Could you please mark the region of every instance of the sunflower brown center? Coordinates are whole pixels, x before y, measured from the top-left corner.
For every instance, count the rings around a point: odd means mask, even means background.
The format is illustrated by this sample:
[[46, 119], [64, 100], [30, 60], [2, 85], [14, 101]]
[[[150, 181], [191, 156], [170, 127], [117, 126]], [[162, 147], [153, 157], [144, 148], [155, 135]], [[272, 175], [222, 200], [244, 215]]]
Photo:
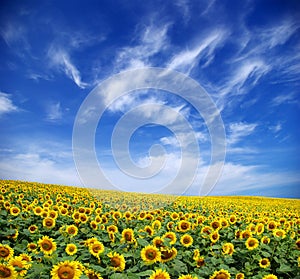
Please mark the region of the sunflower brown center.
[[61, 279], [71, 279], [75, 277], [75, 273], [74, 269], [70, 266], [63, 266], [58, 269], [58, 277]]
[[187, 237], [186, 236], [183, 240], [183, 241], [185, 244], [189, 244], [190, 243], [190, 239]]
[[101, 249], [102, 248], [99, 244], [95, 244], [94, 246], [93, 244], [92, 250], [96, 253], [98, 253]]
[[11, 274], [11, 270], [9, 268], [2, 266], [0, 268], [0, 277], [3, 278], [11, 278], [9, 277], [13, 274]]
[[222, 273], [220, 275], [219, 273], [216, 277], [216, 279], [227, 279], [228, 277], [226, 274]]
[[111, 258], [111, 263], [113, 267], [119, 267], [121, 262], [119, 258], [118, 257], [115, 257]]
[[0, 256], [3, 257], [3, 258], [8, 256], [9, 254], [9, 250], [7, 248], [3, 247], [1, 248], [0, 249]]
[[149, 249], [146, 253], [147, 260], [148, 259], [152, 260], [155, 259], [156, 255], [156, 251], [152, 249]]
[[52, 243], [50, 241], [46, 240], [44, 240], [44, 241], [41, 246], [42, 246], [43, 249], [47, 251], [51, 250], [52, 246]]

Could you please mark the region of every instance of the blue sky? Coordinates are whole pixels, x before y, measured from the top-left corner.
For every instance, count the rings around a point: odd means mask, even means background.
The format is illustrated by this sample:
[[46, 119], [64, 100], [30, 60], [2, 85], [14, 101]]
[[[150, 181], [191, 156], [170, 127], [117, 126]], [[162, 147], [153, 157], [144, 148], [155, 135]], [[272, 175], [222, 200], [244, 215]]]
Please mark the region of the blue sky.
[[[0, 173], [1, 179], [14, 179], [70, 185], [84, 186], [81, 176], [77, 172], [73, 157], [72, 136], [76, 116], [83, 102], [94, 88], [110, 77], [120, 72], [148, 67], [166, 68], [183, 73], [199, 83], [214, 103], [222, 118], [226, 135], [226, 155], [220, 178], [210, 194], [215, 195], [256, 195], [300, 198], [300, 154], [299, 150], [300, 136], [299, 122], [300, 118], [300, 5], [298, 1], [202, 1], [174, 0], [170, 1], [84, 1], [7, 1], [1, 1], [0, 16]], [[175, 126], [172, 111], [184, 116], [192, 127], [199, 147], [198, 164], [193, 183], [186, 194], [196, 195], [210, 163], [211, 151], [210, 135], [204, 118], [185, 100], [168, 92], [154, 89], [137, 90], [120, 98], [108, 106], [95, 131], [95, 148], [98, 161], [109, 180], [122, 190], [151, 192], [162, 188], [177, 173], [181, 166], [180, 145], [175, 136], [180, 137], [187, 146], [190, 142], [190, 135], [184, 127], [175, 134], [171, 131]], [[149, 149], [154, 143], [164, 146], [165, 165], [163, 170], [150, 179], [128, 178], [114, 162], [111, 145], [112, 132], [116, 123], [134, 107], [138, 107], [135, 118], [142, 117], [151, 121], [134, 132], [129, 144], [130, 157], [140, 167], [146, 167], [152, 159], [155, 168], [161, 164], [162, 153], [149, 154]], [[90, 186], [105, 187], [91, 175]], [[186, 162], [191, 165], [196, 156], [190, 153]], [[122, 124], [125, 131], [131, 125]], [[178, 181], [181, 186], [186, 181]]]

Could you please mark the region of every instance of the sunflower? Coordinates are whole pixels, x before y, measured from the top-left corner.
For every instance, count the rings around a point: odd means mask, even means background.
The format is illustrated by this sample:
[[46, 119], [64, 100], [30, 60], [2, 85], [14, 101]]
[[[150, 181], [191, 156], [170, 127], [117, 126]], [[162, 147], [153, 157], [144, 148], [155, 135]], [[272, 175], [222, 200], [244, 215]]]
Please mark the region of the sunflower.
[[109, 225], [111, 226], [108, 226], [106, 230], [108, 231], [106, 232], [113, 233], [117, 233], [118, 231], [118, 227], [114, 225]]
[[234, 245], [231, 243], [226, 243], [222, 246], [223, 254], [232, 255], [235, 250], [234, 249]]
[[231, 276], [229, 272], [226, 270], [222, 269], [218, 271], [215, 271], [213, 274], [213, 275], [210, 276], [209, 279], [227, 279], [231, 278]]
[[177, 255], [177, 249], [173, 247], [171, 248], [162, 248], [161, 251], [161, 262], [167, 262], [173, 260]]
[[240, 235], [240, 238], [243, 239], [247, 239], [251, 237], [252, 237], [252, 232], [249, 230], [243, 230]]
[[173, 212], [173, 214], [172, 212], [170, 216], [172, 220], [176, 220], [180, 217], [179, 216], [177, 212]]
[[165, 242], [166, 239], [168, 239], [170, 245], [172, 245], [176, 243], [177, 238], [175, 233], [173, 232], [166, 232], [162, 237], [162, 238]]
[[221, 223], [217, 220], [213, 220], [215, 221], [211, 222], [210, 226], [215, 230], [217, 230], [221, 228]]
[[103, 244], [99, 241], [96, 241], [94, 242], [89, 245], [89, 250], [91, 254], [99, 259], [100, 253], [101, 255], [104, 251], [104, 249], [105, 249]]
[[135, 242], [134, 233], [135, 232], [131, 229], [127, 228], [128, 229], [124, 229], [122, 232], [122, 237], [121, 242], [124, 242], [131, 243]]
[[273, 235], [277, 238], [278, 238], [282, 239], [286, 237], [286, 231], [282, 229], [274, 229], [273, 231]]
[[160, 269], [155, 270], [157, 271], [152, 271], [154, 272], [150, 275], [149, 279], [171, 279], [171, 278], [168, 272], [164, 270]]
[[72, 237], [77, 235], [78, 231], [78, 227], [74, 225], [70, 225], [66, 227], [66, 232]]
[[14, 251], [9, 245], [5, 244], [6, 245], [0, 244], [0, 259], [8, 261], [6, 260], [8, 260], [12, 258], [14, 254]]
[[121, 271], [121, 272], [125, 269], [125, 265], [126, 263], [123, 255], [121, 255], [115, 252], [111, 252], [107, 255], [110, 259], [111, 267], [116, 271]]
[[82, 272], [78, 267], [76, 262], [72, 261], [65, 261], [55, 265], [54, 265], [51, 271], [51, 278], [54, 279], [79, 279], [82, 273]]
[[143, 231], [148, 233], [149, 236], [153, 236], [154, 232], [153, 228], [151, 226], [147, 225], [148, 226], [145, 226]]
[[270, 262], [269, 259], [265, 258], [261, 259], [259, 261], [259, 266], [262, 268], [266, 268], [270, 266]]
[[265, 244], [269, 244], [270, 242], [270, 238], [266, 236], [263, 236], [261, 239], [261, 243]]
[[205, 258], [202, 256], [197, 256], [199, 257], [194, 257], [194, 258], [196, 265], [198, 268], [204, 266], [205, 264]]
[[21, 276], [25, 276], [27, 272], [27, 270], [30, 266], [22, 257], [18, 256], [19, 257], [15, 257], [9, 260], [9, 265], [14, 266], [12, 267], [17, 268], [17, 273]]
[[235, 215], [231, 215], [229, 218], [230, 225], [231, 224], [235, 224], [237, 220], [236, 216]]
[[296, 247], [299, 251], [300, 249], [300, 239], [299, 237], [296, 241]]
[[212, 227], [208, 226], [204, 226], [203, 228], [202, 226], [201, 232], [201, 236], [204, 238], [210, 237], [209, 236], [212, 232], [213, 231]]
[[69, 245], [68, 243], [65, 250], [68, 255], [73, 255], [77, 253], [77, 246], [75, 244], [71, 243]]
[[28, 243], [27, 248], [29, 251], [35, 251], [37, 248], [37, 244], [36, 244], [32, 242], [33, 243]]
[[122, 218], [122, 213], [119, 211], [115, 211], [117, 212], [114, 212], [112, 216], [115, 221], [119, 221], [117, 220]]
[[155, 220], [152, 224], [153, 225], [151, 225], [153, 229], [157, 231], [161, 229], [161, 222], [159, 220]]
[[35, 207], [33, 210], [34, 214], [39, 216], [43, 213], [43, 209], [39, 206]]
[[188, 247], [192, 245], [193, 243], [193, 239], [189, 234], [185, 234], [181, 237], [180, 241], [181, 243], [184, 247]]
[[88, 270], [85, 270], [85, 275], [90, 279], [103, 279], [100, 274], [90, 269], [86, 269]]
[[43, 226], [47, 228], [48, 229], [54, 228], [56, 224], [55, 221], [55, 219], [53, 219], [50, 217], [46, 217], [43, 221]]
[[39, 245], [42, 252], [47, 255], [51, 255], [56, 249], [56, 244], [53, 239], [48, 237], [49, 236], [43, 236], [41, 240], [40, 238], [38, 241], [38, 245]]
[[255, 238], [251, 237], [247, 239], [245, 243], [246, 246], [248, 250], [252, 250], [257, 248], [259, 245], [259, 241]]
[[197, 276], [193, 276], [189, 274], [187, 275], [182, 275], [177, 278], [180, 279], [197, 279], [198, 277]]
[[266, 275], [262, 278], [265, 279], [277, 279], [279, 278], [275, 275], [271, 274], [267, 275]]
[[193, 253], [193, 259], [197, 259], [200, 255], [200, 253], [199, 249], [195, 249]]
[[264, 224], [260, 223], [258, 223], [255, 228], [255, 231], [257, 235], [259, 235], [263, 233], [264, 231]]
[[0, 263], [0, 278], [11, 279], [16, 279], [18, 275], [14, 267], [9, 264], [6, 264]]
[[18, 207], [14, 206], [10, 208], [10, 214], [14, 216], [18, 216], [19, 215], [21, 211]]
[[161, 261], [161, 252], [156, 247], [152, 245], [148, 245], [142, 249], [140, 254], [142, 259], [146, 264], [150, 265], [158, 261]]
[[218, 231], [213, 232], [210, 236], [210, 239], [212, 243], [216, 243], [219, 239], [220, 235], [219, 235]]
[[191, 223], [187, 221], [183, 220], [182, 220], [178, 223], [178, 227], [177, 225], [179, 231], [182, 232], [188, 232], [186, 231], [190, 230], [191, 226]]
[[97, 230], [98, 226], [98, 223], [94, 220], [90, 222], [90, 226], [93, 230]]
[[270, 221], [267, 225], [268, 230], [272, 230], [271, 231], [277, 228], [277, 225], [275, 221]]
[[32, 225], [28, 227], [29, 232], [33, 234], [34, 233], [37, 231], [38, 227], [36, 225]]
[[162, 238], [157, 236], [158, 237], [155, 237], [152, 241], [154, 246], [158, 248], [160, 248], [164, 246], [163, 240]]
[[235, 279], [244, 279], [245, 277], [243, 273], [238, 273], [237, 275], [236, 273]]

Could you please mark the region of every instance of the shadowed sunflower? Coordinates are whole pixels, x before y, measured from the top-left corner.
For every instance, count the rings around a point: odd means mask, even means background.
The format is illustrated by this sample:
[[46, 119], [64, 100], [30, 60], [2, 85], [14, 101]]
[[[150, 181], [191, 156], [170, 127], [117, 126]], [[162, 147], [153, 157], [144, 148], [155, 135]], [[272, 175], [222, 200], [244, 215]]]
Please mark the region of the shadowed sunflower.
[[32, 242], [33, 243], [28, 243], [27, 248], [29, 251], [35, 251], [37, 248], [38, 247], [37, 244], [36, 244]]
[[145, 247], [141, 250], [141, 257], [145, 264], [150, 265], [158, 261], [161, 261], [161, 252], [156, 247], [152, 245], [149, 245]]
[[181, 243], [184, 247], [188, 247], [192, 245], [193, 243], [193, 239], [189, 234], [185, 234], [181, 237], [180, 241]]
[[102, 254], [104, 251], [104, 246], [101, 242], [96, 240], [96, 241], [92, 242], [94, 243], [89, 244], [89, 250], [91, 254], [99, 259], [101, 253]]
[[110, 259], [111, 267], [116, 271], [121, 271], [121, 272], [125, 269], [125, 265], [126, 263], [123, 255], [121, 255], [115, 252], [111, 252], [107, 255]]
[[161, 249], [161, 262], [167, 262], [173, 260], [177, 255], [177, 249], [173, 247], [170, 249], [164, 249], [166, 248]]
[[156, 271], [152, 271], [154, 272], [150, 275], [149, 279], [171, 279], [171, 278], [168, 272], [161, 269], [157, 269]]
[[54, 265], [51, 271], [51, 278], [54, 279], [79, 279], [82, 273], [82, 272], [77, 266], [76, 262], [70, 261], [65, 261], [55, 265]]
[[216, 271], [213, 273], [214, 274], [210, 276], [209, 279], [227, 279], [231, 278], [231, 276], [229, 272], [227, 270], [221, 269], [220, 271]]
[[300, 250], [300, 238], [296, 240], [296, 247], [299, 251]]
[[106, 228], [106, 229], [108, 233], [117, 233], [118, 231], [118, 227], [114, 225], [111, 225]]
[[175, 233], [173, 232], [166, 232], [162, 237], [163, 241], [164, 240], [168, 239], [170, 245], [172, 245], [176, 243], [177, 238]]
[[121, 242], [124, 242], [131, 243], [135, 242], [134, 233], [135, 232], [131, 229], [127, 228], [128, 229], [124, 229], [122, 232], [122, 237]]
[[[25, 260], [24, 261], [22, 257], [18, 256], [19, 257], [15, 257], [11, 259], [10, 258], [9, 264], [15, 268], [16, 268], [17, 274], [21, 276], [25, 276], [27, 272], [27, 268], [28, 270], [30, 266]], [[1, 279], [1, 275], [0, 277]]]
[[152, 241], [154, 246], [158, 248], [164, 247], [163, 239], [160, 237], [159, 236], [155, 237]]
[[49, 236], [43, 236], [42, 239], [39, 239], [38, 244], [39, 245], [42, 252], [47, 255], [51, 255], [56, 249], [56, 244], [53, 239], [48, 237]]
[[216, 243], [219, 239], [220, 235], [219, 235], [218, 231], [214, 231], [210, 236], [210, 239], [212, 243]]
[[103, 279], [100, 274], [92, 270], [88, 269], [85, 271], [86, 276], [90, 279]]
[[252, 250], [257, 248], [259, 245], [259, 241], [255, 238], [251, 237], [247, 239], [245, 243], [246, 246], [248, 250]]
[[259, 266], [262, 268], [266, 268], [270, 266], [270, 262], [269, 259], [265, 258], [261, 259], [259, 261]]
[[37, 231], [38, 227], [36, 225], [32, 225], [28, 227], [29, 232], [33, 234], [34, 233]]
[[9, 260], [14, 255], [14, 251], [10, 246], [5, 244], [5, 245], [0, 244], [0, 259], [8, 261], [6, 260]]
[[235, 250], [234, 249], [234, 245], [231, 243], [226, 243], [222, 246], [223, 254], [232, 255]]
[[261, 239], [261, 243], [265, 244], [269, 244], [270, 242], [270, 238], [266, 236], [263, 236]]
[[282, 229], [274, 229], [273, 231], [273, 235], [278, 238], [281, 238], [282, 239], [286, 237], [286, 231]]
[[205, 264], [205, 260], [203, 256], [197, 256], [199, 257], [194, 257], [194, 259], [196, 263], [196, 265], [198, 268], [204, 266]]
[[16, 279], [18, 275], [14, 267], [9, 264], [6, 264], [0, 263], [0, 278], [12, 279]]

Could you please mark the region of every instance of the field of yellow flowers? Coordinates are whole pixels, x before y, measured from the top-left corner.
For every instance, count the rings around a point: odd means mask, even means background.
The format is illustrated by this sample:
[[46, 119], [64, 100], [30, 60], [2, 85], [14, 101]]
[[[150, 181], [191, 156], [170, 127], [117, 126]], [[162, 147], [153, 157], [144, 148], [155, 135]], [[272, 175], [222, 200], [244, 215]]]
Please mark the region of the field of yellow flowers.
[[162, 195], [151, 195], [108, 191], [15, 181], [0, 180], [0, 278], [12, 278], [95, 279], [99, 278], [120, 279], [136, 279], [140, 278], [159, 279], [223, 279], [234, 278], [273, 279], [300, 278], [300, 237], [299, 200], [277, 199], [254, 197], [174, 197]]

